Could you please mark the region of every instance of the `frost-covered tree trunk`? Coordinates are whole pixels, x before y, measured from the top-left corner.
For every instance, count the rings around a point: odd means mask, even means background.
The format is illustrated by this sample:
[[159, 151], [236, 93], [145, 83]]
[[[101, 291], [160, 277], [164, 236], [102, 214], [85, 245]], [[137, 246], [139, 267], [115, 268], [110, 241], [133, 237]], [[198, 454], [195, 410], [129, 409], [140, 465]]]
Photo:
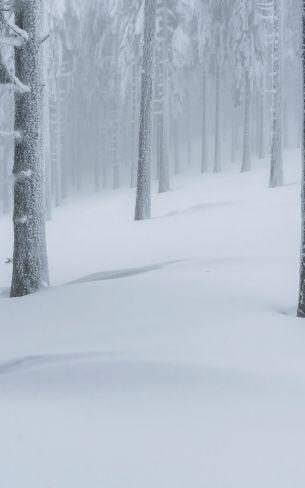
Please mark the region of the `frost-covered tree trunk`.
[[221, 124], [220, 101], [220, 95], [221, 97], [220, 88], [220, 68], [219, 63], [217, 63], [216, 72], [216, 90], [215, 99], [216, 103], [215, 112], [215, 143], [214, 166], [214, 173], [217, 173], [221, 171], [221, 155], [220, 151], [221, 137]]
[[238, 141], [238, 122], [237, 111], [234, 100], [232, 97], [232, 106], [231, 123], [232, 127], [231, 128], [231, 163], [234, 164], [236, 160], [236, 156]]
[[282, 129], [283, 125], [282, 114], [282, 28], [282, 0], [274, 0], [274, 13], [273, 42], [272, 65], [272, 131], [271, 154], [270, 187], [277, 187], [283, 185], [283, 152]]
[[113, 41], [113, 90], [112, 113], [112, 156], [113, 178], [113, 188], [117, 190], [120, 186], [120, 175], [119, 152], [119, 106], [118, 108], [119, 100], [119, 92], [120, 94], [119, 85], [118, 60], [119, 58], [119, 39], [118, 28]]
[[[300, 280], [299, 291], [298, 308], [297, 313], [298, 317], [305, 318], [305, 125], [303, 122], [302, 153], [302, 169], [303, 167], [302, 176], [302, 204], [301, 229], [302, 227], [301, 236], [302, 241], [301, 244], [300, 271]], [[305, 0], [303, 0], [303, 64], [303, 116], [305, 113]]]
[[151, 147], [152, 125], [153, 84], [154, 48], [156, 24], [156, 0], [145, 0], [144, 15], [144, 32], [143, 61], [141, 91], [140, 123], [139, 134], [139, 150], [136, 203], [135, 216], [135, 220], [142, 220], [151, 218]]
[[54, 171], [55, 200], [56, 206], [60, 206], [62, 201], [63, 196], [62, 187], [62, 177], [61, 179], [62, 171], [62, 118], [61, 97], [60, 82], [60, 78], [58, 75], [56, 78], [56, 104], [55, 115], [56, 119], [55, 123], [56, 139], [56, 157]]
[[44, 212], [44, 183], [43, 179], [44, 171], [42, 164], [40, 139], [41, 109], [41, 11], [42, 5], [41, 0], [29, 0], [25, 2], [16, 2], [15, 7], [15, 21], [17, 26], [27, 32], [29, 37], [22, 48], [15, 48], [15, 65], [16, 75], [21, 82], [30, 88], [24, 93], [16, 93], [15, 104], [15, 129], [22, 136], [16, 140], [14, 166], [14, 244], [13, 271], [11, 291], [11, 297], [19, 297], [35, 292], [49, 283], [46, 249], [45, 219]]
[[259, 159], [264, 159], [266, 154], [266, 142], [265, 144], [266, 137], [265, 132], [266, 128], [265, 117], [265, 99], [264, 86], [262, 86], [260, 91], [259, 94], [259, 132], [258, 136], [259, 140], [258, 145], [259, 143], [258, 153]]
[[136, 188], [136, 175], [137, 171], [136, 170], [137, 166], [136, 161], [137, 157], [138, 137], [138, 119], [137, 115], [138, 103], [138, 80], [137, 65], [135, 61], [132, 70], [131, 103], [131, 129], [130, 127], [131, 133], [131, 188]]
[[185, 111], [184, 122], [186, 141], [186, 162], [189, 167], [192, 163], [192, 151], [191, 130], [191, 104], [189, 92], [187, 87], [185, 95]]
[[169, 81], [169, 70], [168, 41], [169, 37], [168, 30], [168, 4], [162, 0], [157, 0], [157, 13], [159, 30], [157, 36], [158, 40], [156, 60], [157, 66], [156, 101], [156, 107], [157, 111], [156, 120], [157, 150], [157, 164], [159, 171], [158, 177], [159, 179], [159, 192], [161, 193], [169, 191], [170, 187], [169, 161], [168, 152], [169, 101], [168, 93]]
[[95, 192], [99, 192], [101, 190], [102, 176], [101, 177], [102, 160], [101, 156], [102, 146], [101, 142], [102, 142], [101, 119], [100, 115], [101, 111], [100, 107], [98, 103], [96, 103], [96, 107], [91, 107], [95, 115], [94, 136], [94, 149], [95, 147], [94, 156], [94, 188]]
[[243, 150], [242, 167], [241, 171], [244, 172], [251, 170], [251, 164], [250, 141], [250, 114], [251, 96], [251, 92], [250, 79], [248, 74], [246, 74], [245, 85], [245, 102], [244, 123], [244, 127]]
[[206, 118], [207, 114], [207, 77], [205, 65], [203, 69], [202, 84], [202, 92], [203, 96], [202, 109], [202, 147], [201, 170], [202, 173], [206, 173], [208, 170], [208, 157], [207, 144], [208, 140], [207, 133], [207, 122]]
[[[49, 91], [48, 72], [49, 67], [48, 63], [49, 47], [47, 41], [42, 43], [41, 70], [41, 79], [42, 83], [41, 94], [41, 136], [42, 168], [45, 173], [43, 177], [45, 180], [45, 215], [47, 220], [51, 220], [52, 216], [51, 173], [50, 135], [50, 112], [49, 101], [50, 95]], [[48, 20], [46, 8], [42, 6], [42, 26], [41, 28], [42, 36], [48, 36]]]
[[173, 115], [172, 122], [172, 137], [173, 141], [174, 159], [174, 170], [175, 174], [179, 174], [181, 169], [180, 166], [180, 157], [179, 136], [179, 125], [178, 118], [174, 116]]

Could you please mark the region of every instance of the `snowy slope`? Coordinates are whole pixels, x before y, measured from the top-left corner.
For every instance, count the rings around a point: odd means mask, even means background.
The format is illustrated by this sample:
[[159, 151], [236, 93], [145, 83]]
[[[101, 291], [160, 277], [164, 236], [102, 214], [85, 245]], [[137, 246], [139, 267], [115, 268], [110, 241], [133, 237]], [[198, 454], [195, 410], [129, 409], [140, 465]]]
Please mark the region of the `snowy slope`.
[[305, 481], [305, 322], [294, 318], [297, 290], [299, 231], [299, 188], [295, 153], [287, 156], [288, 182], [282, 189], [269, 190], [267, 173], [263, 168], [242, 176], [235, 171], [219, 175], [176, 177], [172, 193], [154, 196], [153, 219], [149, 222], [132, 222], [134, 193], [127, 189], [68, 202], [57, 210], [48, 228], [50, 266], [54, 287], [37, 295], [17, 300], [8, 300], [5, 290], [9, 284], [10, 266], [3, 264], [11, 249], [11, 226], [8, 219], [0, 218], [0, 285], [2, 289], [0, 335], [0, 486], [7, 488], [226, 488], [304, 488]]

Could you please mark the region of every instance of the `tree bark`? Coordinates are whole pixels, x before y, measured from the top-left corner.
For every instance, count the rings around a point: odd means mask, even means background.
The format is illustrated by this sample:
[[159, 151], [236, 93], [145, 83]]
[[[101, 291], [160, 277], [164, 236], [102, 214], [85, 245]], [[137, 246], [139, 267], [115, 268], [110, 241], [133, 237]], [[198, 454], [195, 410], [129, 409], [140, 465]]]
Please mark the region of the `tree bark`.
[[[48, 66], [48, 40], [42, 44], [41, 69], [42, 82], [41, 95], [41, 135], [42, 167], [46, 173], [43, 176], [45, 180], [45, 212], [46, 220], [50, 221], [52, 217], [52, 202], [51, 179], [51, 165], [50, 142], [50, 110], [49, 103]], [[46, 8], [42, 7], [42, 35], [44, 36], [48, 34], [48, 20]]]
[[131, 188], [136, 188], [137, 162], [138, 132], [138, 115], [137, 117], [138, 109], [138, 75], [137, 64], [135, 60], [132, 70], [131, 105], [132, 103], [131, 110], [132, 114], [131, 115], [132, 117], [130, 131], [131, 129]]
[[153, 83], [154, 46], [156, 23], [156, 0], [145, 0], [144, 21], [144, 35], [143, 58], [142, 80], [141, 89], [140, 127], [139, 130], [139, 149], [136, 204], [135, 215], [135, 220], [142, 220], [151, 218], [151, 146], [152, 124]]
[[207, 144], [208, 140], [207, 133], [207, 124], [206, 120], [207, 112], [207, 76], [205, 67], [203, 68], [202, 85], [203, 100], [202, 107], [202, 147], [201, 170], [202, 173], [206, 173], [208, 170], [208, 157]]
[[242, 167], [241, 171], [244, 172], [251, 170], [251, 162], [250, 139], [250, 114], [251, 94], [250, 79], [247, 73], [245, 84], [245, 102], [244, 125], [244, 129], [243, 152]]
[[168, 93], [169, 76], [168, 41], [168, 4], [162, 0], [157, 0], [158, 25], [160, 26], [160, 30], [158, 33], [157, 64], [157, 132], [157, 165], [159, 169], [159, 193], [163, 193], [169, 191], [170, 187], [169, 162], [168, 151], [169, 102]]
[[176, 175], [180, 173], [181, 169], [180, 158], [179, 135], [179, 122], [177, 118], [173, 116], [172, 121], [172, 138], [173, 142], [174, 160], [174, 171]]
[[266, 127], [265, 118], [265, 101], [264, 86], [262, 86], [259, 95], [259, 118], [260, 122], [259, 125], [259, 159], [264, 159], [266, 156], [266, 138], [265, 131]]
[[233, 97], [232, 98], [232, 112], [231, 116], [232, 116], [231, 122], [232, 120], [231, 137], [231, 162], [233, 165], [236, 161], [236, 155], [238, 143], [238, 123], [237, 110]]
[[[299, 295], [297, 315], [301, 318], [305, 318], [305, 126], [303, 123], [302, 142], [302, 199], [301, 203], [302, 215], [301, 227], [302, 225], [301, 234], [302, 241], [301, 244], [300, 271]], [[303, 0], [303, 114], [305, 114], [305, 0]]]
[[282, 129], [283, 125], [282, 114], [282, 0], [274, 0], [274, 29], [273, 52], [273, 57], [272, 62], [273, 68], [272, 95], [272, 132], [271, 155], [270, 184], [270, 188], [281, 186], [283, 185], [283, 154]]
[[221, 125], [220, 116], [221, 116], [220, 111], [220, 67], [217, 63], [216, 72], [216, 96], [215, 100], [216, 104], [215, 111], [215, 143], [214, 166], [214, 173], [217, 173], [221, 171], [221, 162], [220, 139], [220, 130]]
[[17, 26], [28, 32], [29, 39], [23, 48], [15, 48], [15, 68], [17, 77], [31, 89], [27, 92], [15, 94], [15, 130], [22, 134], [22, 138], [16, 140], [14, 163], [14, 176], [15, 180], [14, 191], [14, 244], [13, 271], [11, 291], [11, 297], [18, 297], [30, 294], [49, 284], [49, 279], [46, 250], [46, 242], [44, 206], [44, 170], [42, 166], [40, 138], [41, 108], [41, 49], [40, 42], [41, 34], [40, 30], [41, 22], [41, 0], [28, 0], [27, 2], [15, 3], [15, 21]]

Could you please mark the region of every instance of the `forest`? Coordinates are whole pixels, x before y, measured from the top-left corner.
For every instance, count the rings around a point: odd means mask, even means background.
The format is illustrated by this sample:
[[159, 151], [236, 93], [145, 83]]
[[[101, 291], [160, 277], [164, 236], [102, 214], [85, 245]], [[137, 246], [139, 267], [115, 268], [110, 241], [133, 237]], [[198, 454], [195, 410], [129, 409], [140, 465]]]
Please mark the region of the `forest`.
[[6, 488], [144, 488], [305, 488], [305, 142], [305, 0], [0, 0], [0, 431], [0, 485]]

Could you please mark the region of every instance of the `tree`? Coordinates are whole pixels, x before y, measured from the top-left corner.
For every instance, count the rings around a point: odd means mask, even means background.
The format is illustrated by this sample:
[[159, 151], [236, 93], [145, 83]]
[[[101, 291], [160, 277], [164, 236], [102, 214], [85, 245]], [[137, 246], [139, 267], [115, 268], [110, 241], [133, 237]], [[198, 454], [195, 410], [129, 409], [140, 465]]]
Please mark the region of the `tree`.
[[186, 160], [187, 164], [191, 164], [192, 160], [191, 125], [191, 120], [190, 105], [193, 86], [191, 76], [194, 70], [197, 50], [195, 31], [195, 6], [192, 0], [178, 0], [175, 15], [170, 17], [175, 20], [174, 26], [175, 26], [171, 44], [172, 50], [172, 62], [170, 76], [170, 99], [171, 119], [174, 142], [175, 173], [179, 173], [181, 168], [180, 142], [179, 131], [179, 125], [184, 121], [183, 133], [185, 134], [186, 152], [187, 150]]
[[169, 191], [170, 187], [169, 160], [168, 152], [169, 110], [169, 50], [170, 40], [169, 17], [171, 13], [169, 1], [157, 0], [157, 35], [156, 58], [156, 79], [155, 94], [156, 116], [157, 153], [157, 161], [159, 185], [159, 192], [162, 193]]
[[282, 0], [274, 0], [273, 7], [273, 41], [272, 64], [272, 131], [271, 154], [270, 183], [270, 188], [281, 186], [283, 185], [283, 153], [282, 128], [283, 124], [282, 103], [282, 54], [283, 16], [283, 9]]
[[263, 57], [263, 53], [261, 21], [258, 10], [257, 0], [236, 0], [233, 11], [230, 33], [230, 40], [233, 64], [234, 82], [233, 90], [237, 103], [244, 102], [244, 129], [243, 144], [242, 171], [249, 171], [251, 167], [250, 132], [251, 127], [250, 120], [250, 116], [251, 98], [254, 87], [258, 87], [261, 79]]
[[213, 170], [216, 174], [221, 171], [221, 140], [222, 142], [221, 132], [222, 96], [222, 79], [227, 57], [227, 53], [226, 49], [228, 37], [228, 28], [231, 16], [231, 11], [233, 4], [231, 0], [200, 0], [206, 3], [206, 11], [209, 18], [211, 31], [208, 37], [211, 53], [213, 60], [215, 76], [215, 142], [214, 165]]
[[[301, 252], [300, 275], [299, 295], [297, 315], [301, 318], [305, 318], [305, 125], [303, 125], [302, 153], [303, 166], [302, 183], [302, 237]], [[303, 44], [302, 48], [303, 68], [303, 115], [305, 112], [305, 0], [303, 0]]]
[[207, 97], [207, 92], [208, 70], [210, 62], [211, 48], [212, 43], [211, 34], [211, 26], [210, 24], [211, 20], [210, 11], [208, 7], [208, 3], [205, 1], [201, 1], [199, 6], [198, 25], [198, 44], [199, 58], [202, 68], [202, 144], [201, 167], [201, 172], [204, 173], [208, 171], [208, 155], [207, 146], [208, 142], [207, 119], [208, 106]]
[[140, 48], [143, 32], [143, 24], [142, 19], [144, 11], [141, 0], [129, 0], [121, 22], [120, 35], [121, 40], [120, 47], [119, 65], [121, 74], [121, 90], [126, 98], [129, 102], [130, 116], [131, 122], [129, 127], [128, 136], [130, 140], [130, 187], [136, 188], [137, 164], [138, 141], [139, 129], [139, 113], [140, 109], [139, 105], [140, 71], [142, 53]]
[[23, 86], [27, 85], [28, 89], [15, 95], [15, 131], [21, 136], [16, 139], [13, 174], [15, 179], [14, 190], [14, 244], [13, 271], [11, 291], [11, 297], [20, 297], [38, 291], [41, 287], [49, 285], [49, 280], [46, 249], [44, 189], [44, 170], [42, 166], [40, 133], [41, 129], [42, 98], [41, 93], [42, 88], [41, 77], [41, 43], [45, 34], [41, 32], [42, 6], [42, 0], [29, 0], [25, 2], [15, 2], [14, 8], [16, 27], [17, 31], [22, 38], [22, 46], [15, 46], [15, 64], [16, 76]]
[[149, 219], [151, 216], [151, 139], [152, 117], [153, 87], [153, 76], [154, 50], [156, 23], [156, 0], [145, 0], [144, 21], [143, 67], [142, 71], [141, 94], [140, 120], [139, 137], [139, 153], [138, 166], [137, 189], [135, 220]]

